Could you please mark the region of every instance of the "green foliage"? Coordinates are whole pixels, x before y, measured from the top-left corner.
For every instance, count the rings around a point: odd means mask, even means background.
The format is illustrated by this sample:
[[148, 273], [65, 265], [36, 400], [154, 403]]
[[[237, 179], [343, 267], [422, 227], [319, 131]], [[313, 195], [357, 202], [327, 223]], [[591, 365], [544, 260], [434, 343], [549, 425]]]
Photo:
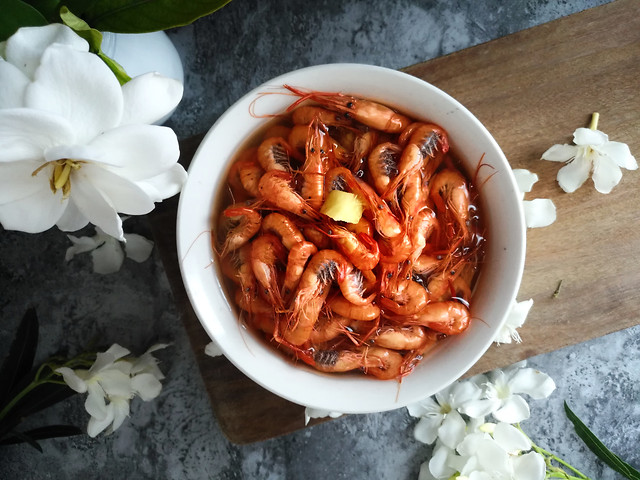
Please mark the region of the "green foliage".
[[597, 437], [577, 416], [569, 407], [565, 400], [564, 405], [566, 415], [573, 424], [577, 434], [585, 443], [594, 454], [610, 467], [630, 480], [640, 480], [640, 472], [624, 461], [618, 456], [609, 450]]
[[50, 364], [44, 364], [36, 370], [33, 366], [38, 340], [38, 320], [34, 309], [29, 309], [23, 317], [9, 351], [8, 355], [0, 369], [0, 385], [4, 386], [0, 393], [0, 445], [20, 443], [27, 443], [42, 452], [37, 440], [81, 434], [83, 432], [80, 428], [69, 425], [57, 425], [42, 427], [26, 431], [18, 430], [19, 424], [28, 416], [51, 406], [76, 393], [61, 382]]
[[25, 2], [18, 0], [3, 0], [1, 5], [0, 26], [0, 41], [6, 40], [9, 37], [19, 28], [23, 26], [43, 26], [50, 22], [37, 9]]

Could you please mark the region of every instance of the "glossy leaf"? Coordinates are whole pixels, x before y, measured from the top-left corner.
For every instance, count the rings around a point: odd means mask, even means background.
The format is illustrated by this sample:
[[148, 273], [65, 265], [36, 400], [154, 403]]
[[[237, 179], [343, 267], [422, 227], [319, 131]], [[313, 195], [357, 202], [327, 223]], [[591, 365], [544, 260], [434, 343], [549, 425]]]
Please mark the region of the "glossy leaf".
[[597, 437], [577, 416], [569, 407], [565, 400], [564, 406], [567, 416], [574, 426], [577, 434], [585, 443], [594, 454], [610, 467], [627, 478], [633, 480], [640, 480], [640, 473], [630, 465], [624, 461], [618, 456], [609, 450]]
[[[42, 447], [37, 443], [35, 439], [29, 436], [28, 434], [20, 432], [10, 432], [14, 436], [10, 437], [17, 440], [12, 443], [26, 443], [36, 449], [41, 453], [43, 453]], [[4, 440], [0, 443], [0, 444], [4, 444]]]
[[21, 381], [29, 373], [32, 368], [38, 342], [38, 321], [35, 309], [31, 308], [25, 313], [19, 325], [13, 341], [10, 347], [8, 355], [0, 369], [0, 385], [2, 385], [2, 389], [0, 389], [0, 407], [6, 405], [13, 396], [10, 396]]
[[45, 439], [67, 437], [83, 434], [85, 432], [78, 427], [71, 425], [50, 425], [52, 426], [41, 427], [25, 432], [10, 432], [10, 435], [0, 441], [0, 445], [7, 445], [28, 442], [32, 445], [31, 441], [41, 440]]
[[3, 0], [2, 5], [0, 19], [0, 41], [6, 40], [19, 28], [23, 26], [42, 26], [48, 23], [47, 19], [34, 7], [20, 0]]
[[[96, 0], [82, 11], [76, 9], [69, 3], [69, 7], [86, 21], [90, 25], [98, 30], [119, 33], [140, 33], [164, 30], [175, 27], [187, 25], [200, 18], [212, 13], [226, 5], [231, 0], [161, 0], [151, 1], [129, 0]], [[77, 4], [82, 2], [73, 2]]]
[[27, 0], [24, 2], [29, 4], [41, 13], [49, 23], [54, 23], [58, 21], [58, 13], [60, 6], [61, 0]]

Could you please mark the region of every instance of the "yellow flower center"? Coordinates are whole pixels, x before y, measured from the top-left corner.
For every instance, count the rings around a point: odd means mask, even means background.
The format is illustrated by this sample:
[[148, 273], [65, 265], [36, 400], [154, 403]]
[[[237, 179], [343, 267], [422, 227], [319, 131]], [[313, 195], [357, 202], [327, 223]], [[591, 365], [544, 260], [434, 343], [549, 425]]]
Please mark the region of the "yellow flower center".
[[63, 198], [68, 198], [70, 192], [71, 184], [70, 177], [72, 170], [76, 170], [80, 168], [85, 161], [69, 159], [66, 158], [47, 162], [42, 165], [33, 172], [32, 171], [32, 176], [37, 175], [41, 170], [52, 164], [53, 168], [50, 180], [50, 186], [51, 190], [54, 194], [61, 189], [63, 194]]

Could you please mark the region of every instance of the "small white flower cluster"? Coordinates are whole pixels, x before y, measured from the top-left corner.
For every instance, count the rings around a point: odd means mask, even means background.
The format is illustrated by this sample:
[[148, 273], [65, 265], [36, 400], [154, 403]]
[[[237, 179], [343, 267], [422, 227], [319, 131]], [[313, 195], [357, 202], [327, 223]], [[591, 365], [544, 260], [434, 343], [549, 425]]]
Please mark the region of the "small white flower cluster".
[[151, 353], [166, 347], [166, 344], [157, 344], [151, 347], [139, 358], [129, 357], [130, 351], [115, 343], [105, 352], [97, 354], [96, 361], [88, 370], [63, 367], [56, 370], [61, 375], [68, 386], [79, 393], [89, 393], [85, 402], [85, 408], [91, 417], [86, 431], [93, 438], [106, 429], [107, 435], [120, 427], [130, 412], [130, 402], [136, 395], [144, 401], [150, 401], [160, 394], [164, 377], [157, 364], [157, 360]]
[[[431, 459], [422, 464], [418, 480], [442, 480], [446, 479], [471, 480], [511, 479], [516, 480], [541, 480], [545, 478], [546, 467], [544, 457], [532, 450], [532, 442], [515, 424], [528, 418], [530, 414], [528, 403], [520, 394], [525, 394], [535, 399], [547, 398], [554, 390], [556, 385], [549, 376], [527, 366], [524, 361], [502, 370], [497, 370], [465, 380], [456, 382], [432, 397], [407, 407], [410, 415], [420, 418], [414, 430], [415, 439], [427, 444], [435, 444]], [[495, 422], [487, 422], [487, 416], [492, 416]]]
[[526, 225], [529, 228], [536, 228], [550, 226], [556, 219], [556, 209], [555, 205], [551, 199], [542, 199], [524, 200], [525, 193], [531, 192], [532, 187], [539, 179], [537, 175], [525, 169], [514, 169], [513, 173], [515, 177], [517, 185], [520, 190]]

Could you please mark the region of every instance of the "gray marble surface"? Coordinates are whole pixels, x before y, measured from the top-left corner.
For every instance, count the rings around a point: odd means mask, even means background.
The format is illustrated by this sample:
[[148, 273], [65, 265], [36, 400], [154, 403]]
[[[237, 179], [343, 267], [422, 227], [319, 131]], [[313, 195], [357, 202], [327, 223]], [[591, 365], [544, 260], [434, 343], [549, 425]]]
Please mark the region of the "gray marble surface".
[[[140, 354], [155, 341], [173, 342], [171, 347], [158, 353], [166, 378], [161, 396], [152, 402], [133, 402], [131, 416], [115, 434], [91, 439], [86, 436], [44, 441], [42, 455], [26, 445], [0, 448], [0, 479], [152, 478], [283, 479], [349, 478], [416, 479], [421, 463], [429, 457], [431, 448], [414, 441], [411, 433], [416, 422], [403, 409], [386, 413], [343, 417], [287, 436], [245, 446], [236, 446], [225, 439], [214, 418], [157, 252], [143, 264], [127, 260], [120, 272], [109, 275], [92, 274], [89, 255], [64, 262], [64, 253], [70, 242], [57, 229], [35, 235], [0, 230], [0, 357], [4, 358], [19, 319], [28, 306], [36, 306], [41, 324], [41, 341], [37, 356], [42, 359], [61, 348], [74, 352], [96, 337], [106, 344], [117, 342]], [[471, 46], [607, 2], [603, 0], [460, 0], [452, 2], [424, 0], [387, 2], [367, 0], [344, 2], [321, 0], [315, 2], [235, 0], [214, 15], [168, 33], [184, 60], [186, 89], [184, 99], [169, 123], [181, 138], [200, 133], [245, 92], [274, 76], [299, 67], [328, 62], [359, 62], [399, 68]], [[638, 356], [640, 329], [636, 327], [528, 360], [529, 364], [549, 374], [559, 387], [548, 400], [531, 401], [532, 417], [522, 425], [536, 443], [557, 453], [596, 480], [621, 478], [596, 460], [576, 436], [562, 409], [563, 400], [618, 454], [640, 468], [640, 361]], [[84, 425], [88, 419], [79, 395], [32, 419], [35, 425], [53, 421]], [[129, 219], [124, 229], [151, 236], [146, 218]]]

